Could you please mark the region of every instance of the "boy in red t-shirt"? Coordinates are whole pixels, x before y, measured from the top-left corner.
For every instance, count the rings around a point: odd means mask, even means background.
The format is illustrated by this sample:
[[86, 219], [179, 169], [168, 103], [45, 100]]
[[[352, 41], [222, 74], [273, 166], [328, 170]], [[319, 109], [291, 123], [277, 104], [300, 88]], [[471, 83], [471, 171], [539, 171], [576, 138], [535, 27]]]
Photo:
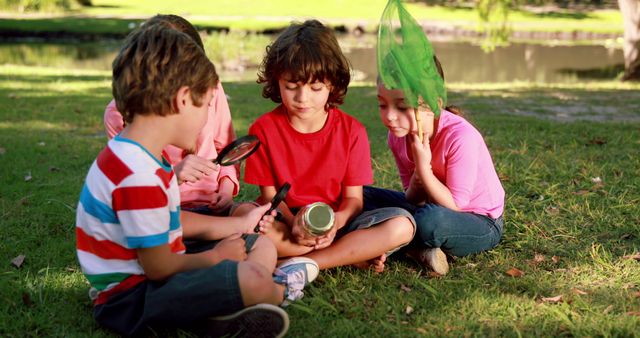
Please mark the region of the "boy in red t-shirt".
[[[313, 259], [323, 269], [344, 265], [373, 266], [378, 272], [383, 270], [386, 256], [410, 242], [415, 232], [414, 221], [410, 214], [399, 208], [387, 208], [361, 213], [363, 204], [363, 186], [373, 182], [368, 139], [364, 125], [336, 107], [343, 102], [350, 79], [349, 65], [339, 46], [331, 29], [314, 19], [300, 24], [293, 24], [270, 45], [262, 64], [258, 82], [264, 83], [263, 96], [281, 104], [256, 120], [250, 128], [249, 133], [257, 136], [262, 144], [258, 151], [247, 160], [244, 181], [248, 183], [259, 185], [261, 193], [259, 201], [268, 202], [285, 182], [291, 183], [291, 187], [284, 202], [279, 205], [280, 218], [272, 226], [260, 227], [260, 231], [275, 243], [279, 257], [303, 256]], [[298, 210], [313, 202], [325, 202], [335, 211], [334, 227], [327, 233], [318, 237], [311, 237], [302, 229]], [[251, 206], [244, 204], [234, 212], [243, 214]]]

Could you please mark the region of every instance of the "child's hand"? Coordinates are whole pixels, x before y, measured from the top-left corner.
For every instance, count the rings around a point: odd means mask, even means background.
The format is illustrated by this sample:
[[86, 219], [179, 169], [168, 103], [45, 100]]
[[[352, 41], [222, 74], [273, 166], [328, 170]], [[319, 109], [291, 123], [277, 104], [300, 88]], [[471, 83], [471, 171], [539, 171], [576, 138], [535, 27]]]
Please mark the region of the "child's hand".
[[226, 211], [230, 209], [233, 204], [233, 198], [231, 194], [223, 193], [214, 193], [212, 197], [212, 201], [209, 205], [209, 209], [213, 211], [216, 214], [222, 214]]
[[246, 226], [244, 230], [245, 233], [254, 233], [254, 229], [258, 224], [259, 228], [259, 232], [262, 234], [266, 234], [273, 228], [273, 224], [275, 220], [276, 212], [277, 211], [273, 210], [270, 215], [265, 215], [269, 208], [271, 204], [267, 203], [259, 207], [254, 208], [248, 213], [242, 216], [244, 219], [242, 224]]
[[431, 171], [431, 163], [432, 155], [430, 147], [429, 138], [425, 136], [422, 142], [421, 142], [417, 133], [413, 133], [409, 135], [409, 137], [411, 150], [414, 157], [414, 161], [417, 167], [423, 167], [427, 166]]
[[317, 250], [325, 248], [332, 244], [333, 240], [334, 240], [337, 233], [337, 227], [334, 225], [327, 233], [323, 235], [316, 238], [316, 243], [314, 247], [315, 250]]
[[294, 239], [298, 244], [306, 246], [313, 247], [316, 245], [316, 237], [309, 235], [304, 229], [302, 224], [303, 220], [303, 213], [301, 209], [295, 216], [294, 219], [291, 230], [291, 233]]
[[220, 262], [226, 259], [234, 261], [243, 261], [247, 259], [247, 255], [245, 245], [245, 240], [241, 238], [241, 234], [237, 233], [224, 239], [215, 246], [212, 251], [216, 253]]
[[179, 184], [186, 182], [194, 183], [206, 176], [211, 175], [216, 170], [217, 166], [213, 162], [198, 156], [192, 154], [188, 155], [181, 161], [174, 166], [174, 170], [176, 174]]

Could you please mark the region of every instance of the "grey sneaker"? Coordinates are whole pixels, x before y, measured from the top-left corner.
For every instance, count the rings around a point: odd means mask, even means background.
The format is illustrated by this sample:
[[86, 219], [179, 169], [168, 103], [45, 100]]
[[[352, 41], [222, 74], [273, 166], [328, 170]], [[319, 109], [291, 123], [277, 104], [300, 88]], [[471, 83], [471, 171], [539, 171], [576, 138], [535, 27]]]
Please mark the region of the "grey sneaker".
[[209, 318], [206, 324], [206, 337], [213, 337], [229, 336], [238, 337], [257, 337], [266, 338], [283, 337], [287, 331], [289, 326], [289, 319], [287, 314], [284, 310], [277, 306], [269, 304], [257, 304], [243, 309], [230, 315], [214, 317]]
[[440, 248], [426, 248], [428, 249], [418, 250], [408, 253], [411, 257], [418, 261], [418, 263], [424, 266], [429, 268], [438, 274], [444, 276], [449, 272], [449, 267], [446, 255]]
[[290, 301], [295, 301], [301, 299], [304, 295], [303, 288], [314, 280], [315, 280], [319, 273], [319, 268], [316, 262], [311, 259], [303, 257], [296, 257], [287, 260], [278, 265], [273, 275], [274, 282], [285, 286], [285, 298], [282, 306], [287, 306]]

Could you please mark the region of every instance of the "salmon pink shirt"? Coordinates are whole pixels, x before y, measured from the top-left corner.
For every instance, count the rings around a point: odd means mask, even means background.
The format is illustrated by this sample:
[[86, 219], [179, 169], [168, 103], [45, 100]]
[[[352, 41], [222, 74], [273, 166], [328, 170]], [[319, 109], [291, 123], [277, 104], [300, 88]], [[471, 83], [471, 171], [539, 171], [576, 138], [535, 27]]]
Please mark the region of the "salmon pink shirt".
[[[219, 82], [208, 110], [208, 119], [197, 140], [197, 149], [195, 154], [200, 157], [208, 159], [215, 159], [222, 148], [234, 140], [236, 136], [233, 128], [229, 106], [222, 86]], [[221, 180], [227, 176], [234, 184], [233, 196], [237, 195], [239, 188], [238, 171], [236, 166], [220, 166], [218, 170], [194, 183], [184, 182], [179, 187], [182, 207], [195, 207], [210, 204], [213, 200], [217, 193]], [[110, 139], [122, 131], [124, 125], [122, 116], [116, 107], [114, 99], [106, 107], [104, 115], [104, 122], [107, 134]], [[183, 149], [168, 145], [165, 149], [171, 163], [175, 165], [183, 159]]]

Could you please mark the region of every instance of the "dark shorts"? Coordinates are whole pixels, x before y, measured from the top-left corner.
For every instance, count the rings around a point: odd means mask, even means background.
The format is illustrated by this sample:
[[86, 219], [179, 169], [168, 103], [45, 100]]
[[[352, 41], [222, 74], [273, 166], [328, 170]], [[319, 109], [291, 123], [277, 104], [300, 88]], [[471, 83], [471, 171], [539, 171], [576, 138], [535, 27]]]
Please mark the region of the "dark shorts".
[[[121, 334], [128, 335], [135, 335], [144, 333], [150, 328], [174, 327], [183, 328], [192, 328], [208, 317], [228, 314], [241, 310], [244, 306], [237, 275], [238, 262], [226, 260], [211, 267], [176, 274], [164, 282], [157, 282], [146, 280], [130, 289], [114, 295], [105, 303], [94, 307], [94, 318], [100, 324]], [[259, 235], [244, 235], [248, 252], [252, 248]], [[206, 250], [206, 246], [213, 248], [218, 241], [212, 241], [198, 247], [201, 251]]]

